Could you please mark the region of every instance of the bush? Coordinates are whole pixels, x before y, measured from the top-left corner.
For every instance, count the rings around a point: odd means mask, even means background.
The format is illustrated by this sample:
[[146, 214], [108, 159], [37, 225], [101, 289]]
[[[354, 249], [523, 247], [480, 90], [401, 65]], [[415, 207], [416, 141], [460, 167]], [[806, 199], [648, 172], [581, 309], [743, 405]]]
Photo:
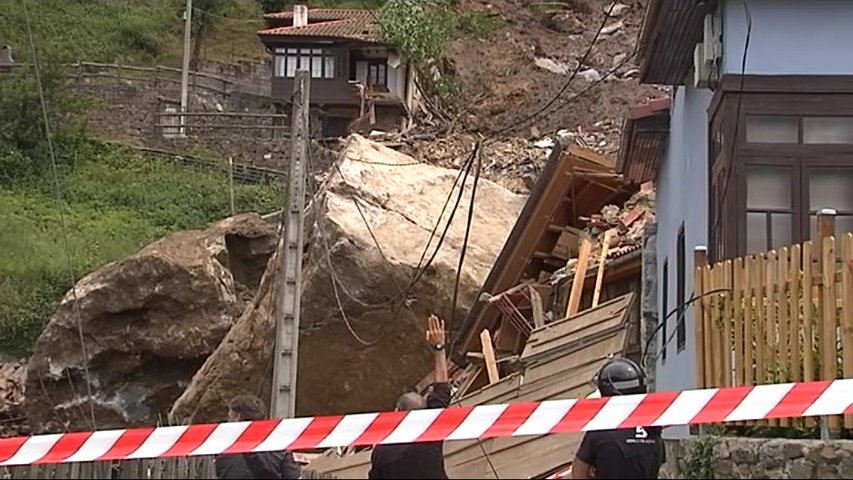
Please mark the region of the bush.
[[480, 40], [486, 40], [492, 38], [497, 30], [503, 26], [503, 22], [500, 18], [492, 16], [482, 12], [467, 12], [459, 15], [459, 28], [462, 32]]

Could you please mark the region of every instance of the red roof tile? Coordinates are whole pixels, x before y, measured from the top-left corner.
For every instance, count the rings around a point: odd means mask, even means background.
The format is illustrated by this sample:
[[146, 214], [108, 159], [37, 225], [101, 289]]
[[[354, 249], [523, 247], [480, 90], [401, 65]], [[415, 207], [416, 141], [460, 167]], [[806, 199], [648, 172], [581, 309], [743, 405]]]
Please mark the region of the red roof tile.
[[646, 102], [630, 107], [628, 113], [628, 117], [632, 119], [646, 118], [667, 110], [671, 107], [671, 97], [662, 97], [648, 100]]
[[[308, 21], [321, 20], [301, 27], [285, 26], [270, 28], [259, 31], [258, 35], [264, 37], [287, 36], [299, 36], [333, 38], [356, 40], [374, 43], [379, 43], [378, 26], [374, 21], [373, 15], [370, 11], [360, 10], [325, 9], [309, 10]], [[292, 18], [293, 12], [282, 12], [274, 14], [267, 14], [265, 18], [278, 20]]]

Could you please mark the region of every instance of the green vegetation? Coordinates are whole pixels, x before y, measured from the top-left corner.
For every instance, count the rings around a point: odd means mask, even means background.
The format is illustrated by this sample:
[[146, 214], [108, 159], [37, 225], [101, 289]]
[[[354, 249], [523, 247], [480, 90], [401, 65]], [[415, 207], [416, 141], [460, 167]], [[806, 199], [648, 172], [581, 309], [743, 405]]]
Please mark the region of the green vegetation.
[[[143, 158], [130, 151], [100, 144], [80, 141], [74, 148], [74, 165], [62, 179], [67, 201], [66, 220], [74, 270], [78, 278], [107, 263], [125, 257], [154, 240], [176, 230], [203, 227], [210, 222], [228, 215], [230, 210], [227, 177], [215, 172], [193, 172], [152, 159]], [[70, 287], [70, 273], [58, 203], [49, 175], [44, 175], [39, 184], [3, 185], [0, 189], [0, 225], [0, 249], [3, 253], [0, 263], [0, 352], [23, 354], [29, 350], [44, 324], [56, 309], [56, 303]], [[238, 211], [273, 211], [281, 200], [281, 189], [275, 185], [235, 186], [235, 203]]]
[[717, 463], [717, 458], [715, 452], [716, 447], [719, 442], [718, 437], [711, 435], [701, 435], [696, 440], [687, 454], [685, 469], [685, 478], [690, 479], [714, 479]]
[[451, 0], [390, 0], [379, 10], [380, 34], [384, 41], [397, 47], [405, 56], [414, 61], [419, 62], [438, 59], [442, 57], [447, 43], [452, 37], [455, 27], [455, 16], [451, 8]]
[[[43, 63], [42, 83], [56, 156], [56, 168], [66, 203], [64, 207], [59, 204], [37, 82], [27, 68], [0, 77], [0, 205], [0, 329], [0, 352], [19, 355], [27, 353], [61, 297], [70, 287], [72, 269], [78, 278], [107, 263], [129, 255], [153, 240], [175, 230], [201, 227], [230, 213], [230, 198], [225, 170], [194, 172], [156, 160], [147, 159], [132, 151], [87, 140], [74, 115], [84, 106], [64, 87], [55, 69]], [[236, 186], [235, 205], [239, 211], [272, 211], [279, 205], [282, 190], [276, 185]]]

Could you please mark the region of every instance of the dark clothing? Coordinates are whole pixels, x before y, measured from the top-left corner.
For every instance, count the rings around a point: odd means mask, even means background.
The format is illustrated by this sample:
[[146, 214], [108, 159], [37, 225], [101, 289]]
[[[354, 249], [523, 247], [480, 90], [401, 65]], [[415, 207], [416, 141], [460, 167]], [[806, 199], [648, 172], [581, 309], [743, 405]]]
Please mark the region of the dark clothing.
[[218, 455], [215, 460], [215, 470], [217, 479], [222, 480], [284, 479], [290, 480], [301, 478], [301, 469], [294, 459], [291, 452], [259, 452], [257, 453], [231, 454]]
[[[448, 479], [444, 466], [443, 441], [407, 444], [379, 445], [373, 449], [371, 461], [371, 468], [368, 474], [368, 479]], [[437, 383], [432, 386], [432, 390], [427, 397], [427, 408], [445, 408], [449, 406], [451, 395], [449, 383]]]
[[638, 427], [634, 429], [628, 429], [586, 432], [576, 455], [578, 459], [594, 468], [595, 478], [600, 479], [657, 479], [660, 467], [665, 461], [664, 445], [662, 440], [660, 427]]

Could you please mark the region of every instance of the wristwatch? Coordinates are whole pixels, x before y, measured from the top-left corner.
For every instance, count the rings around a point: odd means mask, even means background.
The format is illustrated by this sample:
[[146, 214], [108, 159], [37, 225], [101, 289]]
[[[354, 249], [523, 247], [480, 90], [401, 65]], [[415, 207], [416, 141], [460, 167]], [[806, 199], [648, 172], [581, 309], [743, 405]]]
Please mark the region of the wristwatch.
[[445, 347], [446, 346], [442, 343], [443, 344], [437, 344], [433, 346], [433, 349], [437, 352], [443, 351]]

